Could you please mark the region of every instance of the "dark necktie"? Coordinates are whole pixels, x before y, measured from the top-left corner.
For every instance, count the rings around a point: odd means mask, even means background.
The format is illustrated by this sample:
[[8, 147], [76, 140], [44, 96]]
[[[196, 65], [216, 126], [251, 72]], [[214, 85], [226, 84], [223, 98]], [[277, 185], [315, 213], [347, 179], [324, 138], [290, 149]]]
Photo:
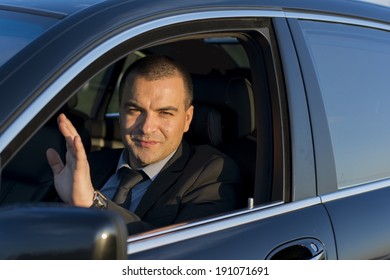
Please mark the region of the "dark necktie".
[[127, 168], [121, 168], [119, 171], [120, 178], [120, 182], [117, 190], [113, 198], [113, 202], [125, 208], [125, 209], [129, 209], [130, 204], [131, 200], [131, 191], [133, 187], [139, 183], [147, 178], [146, 174], [141, 170], [139, 171]]

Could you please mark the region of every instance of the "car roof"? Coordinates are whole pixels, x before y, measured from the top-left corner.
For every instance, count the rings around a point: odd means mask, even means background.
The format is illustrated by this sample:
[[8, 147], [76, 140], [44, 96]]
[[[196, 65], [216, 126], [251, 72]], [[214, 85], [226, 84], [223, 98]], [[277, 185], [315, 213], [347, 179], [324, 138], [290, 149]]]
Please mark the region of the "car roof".
[[0, 9], [18, 9], [33, 12], [42, 12], [62, 14], [66, 16], [95, 5], [102, 2], [110, 3], [119, 2], [134, 2], [134, 7], [146, 2], [161, 3], [160, 5], [153, 5], [161, 8], [166, 7], [185, 7], [220, 6], [249, 6], [278, 7], [288, 9], [309, 10], [336, 13], [348, 15], [353, 15], [379, 19], [389, 23], [390, 17], [388, 10], [383, 16], [384, 9], [380, 9], [379, 3], [386, 3], [381, 0], [318, 0], [314, 1], [308, 0], [186, 0], [176, 1], [156, 0], [64, 0], [0, 0]]
[[0, 0], [0, 9], [5, 9], [18, 11], [30, 13], [47, 14], [61, 14], [65, 16], [69, 15], [81, 10], [89, 7], [105, 0]]

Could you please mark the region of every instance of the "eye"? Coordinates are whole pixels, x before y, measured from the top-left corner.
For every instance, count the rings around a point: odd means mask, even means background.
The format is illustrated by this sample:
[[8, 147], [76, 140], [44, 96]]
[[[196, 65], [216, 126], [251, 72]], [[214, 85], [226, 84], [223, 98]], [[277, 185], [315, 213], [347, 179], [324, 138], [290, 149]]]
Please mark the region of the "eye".
[[140, 114], [141, 110], [139, 108], [129, 107], [129, 109], [128, 107], [126, 111], [127, 113], [127, 114], [131, 115], [135, 115]]
[[170, 111], [161, 111], [159, 112], [161, 116], [173, 116], [173, 113]]

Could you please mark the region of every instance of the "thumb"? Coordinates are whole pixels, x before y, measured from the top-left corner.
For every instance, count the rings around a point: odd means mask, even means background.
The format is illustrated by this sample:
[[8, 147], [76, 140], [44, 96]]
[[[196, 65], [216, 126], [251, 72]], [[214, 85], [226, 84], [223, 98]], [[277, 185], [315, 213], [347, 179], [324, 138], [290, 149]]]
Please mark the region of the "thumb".
[[58, 153], [54, 149], [50, 148], [46, 151], [46, 155], [48, 162], [52, 169], [54, 175], [57, 175], [63, 170], [64, 166], [64, 165]]

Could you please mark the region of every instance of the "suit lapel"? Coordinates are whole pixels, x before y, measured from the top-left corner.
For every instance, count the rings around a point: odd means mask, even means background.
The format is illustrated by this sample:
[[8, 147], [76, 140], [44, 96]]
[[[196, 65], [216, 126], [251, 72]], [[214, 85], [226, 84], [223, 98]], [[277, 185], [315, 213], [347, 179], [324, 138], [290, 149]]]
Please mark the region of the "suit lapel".
[[148, 210], [152, 207], [162, 194], [168, 190], [180, 176], [190, 157], [191, 151], [189, 145], [184, 142], [182, 142], [178, 149], [171, 159], [169, 160], [149, 187], [147, 191], [140, 202], [135, 212], [141, 219]]

